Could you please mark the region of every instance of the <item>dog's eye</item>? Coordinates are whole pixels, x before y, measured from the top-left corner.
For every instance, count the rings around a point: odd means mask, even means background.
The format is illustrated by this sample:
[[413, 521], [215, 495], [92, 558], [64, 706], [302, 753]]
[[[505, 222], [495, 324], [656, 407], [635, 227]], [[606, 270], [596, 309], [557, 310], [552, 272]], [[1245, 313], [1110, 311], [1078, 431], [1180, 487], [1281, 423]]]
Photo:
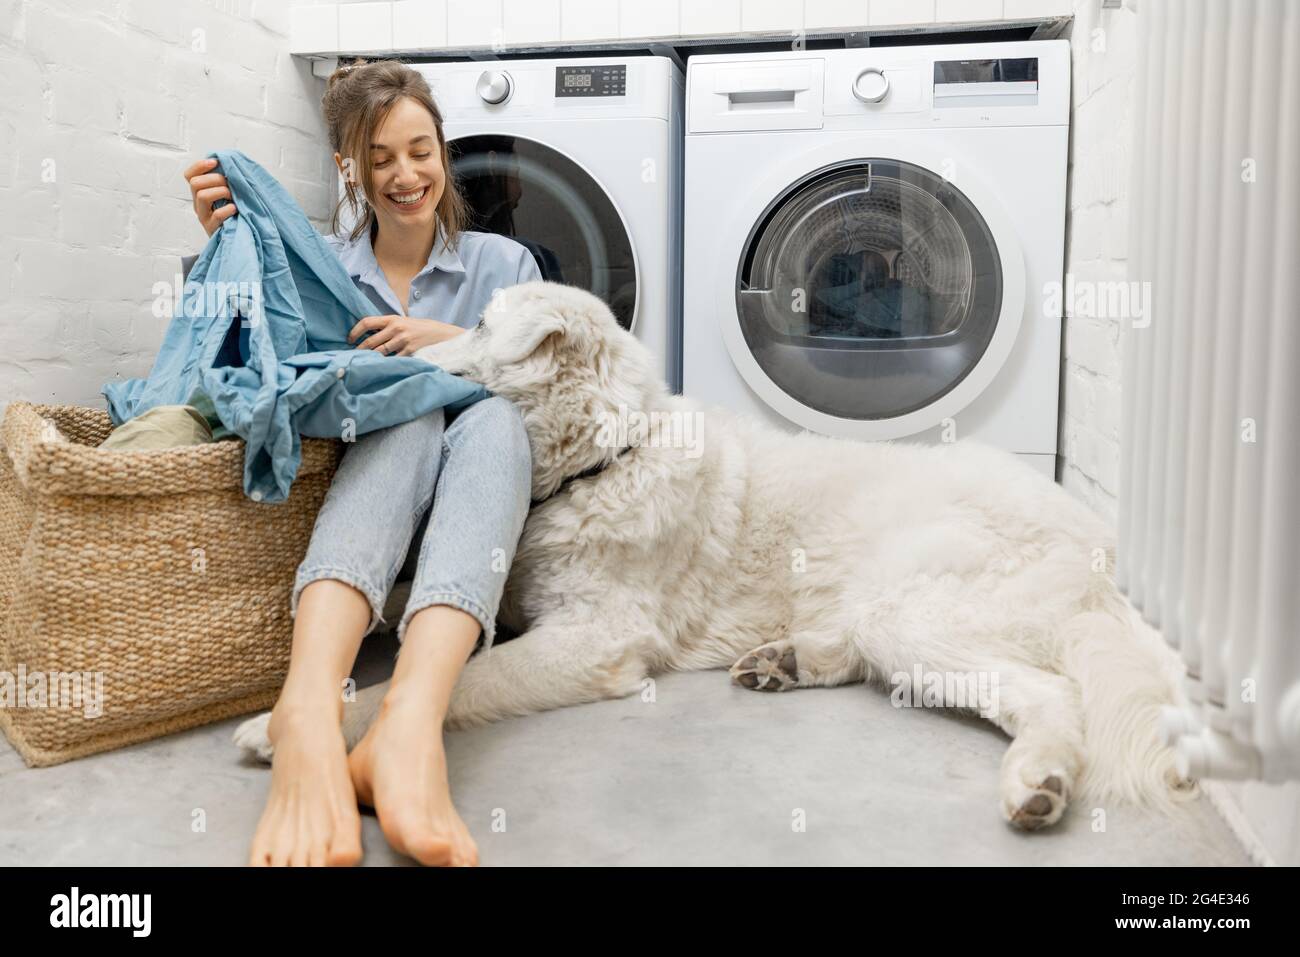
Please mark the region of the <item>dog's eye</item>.
[[474, 332], [480, 334], [486, 331], [486, 324], [484, 319], [480, 319], [480, 321], [474, 328]]

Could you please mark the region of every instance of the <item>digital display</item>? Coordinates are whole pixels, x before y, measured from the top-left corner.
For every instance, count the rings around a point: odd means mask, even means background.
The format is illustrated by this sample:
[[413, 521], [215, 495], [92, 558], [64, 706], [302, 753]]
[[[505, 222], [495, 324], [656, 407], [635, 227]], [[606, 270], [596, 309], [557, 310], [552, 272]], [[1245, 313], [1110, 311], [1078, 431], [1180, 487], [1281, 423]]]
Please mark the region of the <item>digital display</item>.
[[1038, 81], [1038, 58], [1005, 58], [1001, 59], [986, 59], [939, 61], [934, 62], [934, 83], [939, 84], [1017, 82]]
[[556, 66], [555, 97], [601, 97], [626, 95], [626, 64], [602, 64], [587, 66]]

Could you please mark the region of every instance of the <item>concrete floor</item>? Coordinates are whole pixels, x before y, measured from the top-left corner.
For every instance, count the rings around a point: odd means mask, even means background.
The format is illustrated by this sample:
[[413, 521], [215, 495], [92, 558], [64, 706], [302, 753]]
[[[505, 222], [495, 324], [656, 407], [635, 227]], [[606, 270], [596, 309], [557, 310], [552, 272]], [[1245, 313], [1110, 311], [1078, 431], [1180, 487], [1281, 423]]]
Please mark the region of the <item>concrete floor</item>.
[[[598, 703], [522, 718], [447, 736], [453, 796], [488, 865], [1245, 865], [1249, 861], [1208, 802], [1199, 800], [1178, 823], [1124, 807], [1108, 808], [1105, 832], [1094, 832], [1089, 808], [1074, 808], [1057, 828], [1033, 835], [1013, 831], [999, 816], [996, 780], [1006, 738], [991, 725], [942, 712], [895, 710], [884, 693], [858, 686], [771, 695], [742, 690], [721, 671], [662, 676], [653, 703], [633, 699]], [[0, 743], [0, 865], [242, 865], [270, 783], [266, 767], [245, 762], [230, 742], [236, 719], [44, 770], [27, 768], [6, 741]], [[357, 672], [361, 687], [385, 676], [397, 647], [391, 635], [368, 639]], [[389, 850], [373, 815], [365, 815], [363, 837], [368, 865], [410, 864]], [[190, 828], [197, 807], [206, 812], [206, 833]], [[794, 829], [799, 814], [807, 828]]]

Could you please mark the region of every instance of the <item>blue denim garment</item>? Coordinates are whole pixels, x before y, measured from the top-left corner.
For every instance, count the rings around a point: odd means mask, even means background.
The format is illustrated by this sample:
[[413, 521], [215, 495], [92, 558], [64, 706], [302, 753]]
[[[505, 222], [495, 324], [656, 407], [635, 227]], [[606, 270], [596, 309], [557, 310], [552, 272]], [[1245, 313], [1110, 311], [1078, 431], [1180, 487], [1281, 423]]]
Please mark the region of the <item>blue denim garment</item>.
[[238, 151], [217, 151], [218, 169], [226, 178], [239, 213], [223, 222], [192, 267], [182, 295], [182, 310], [171, 322], [148, 378], [106, 383], [102, 390], [115, 426], [157, 405], [186, 404], [197, 389], [210, 396], [222, 423], [246, 441], [243, 490], [253, 500], [279, 503], [287, 496], [300, 463], [300, 434], [342, 437], [347, 429], [357, 435], [418, 417], [442, 407], [460, 408], [489, 395], [483, 387], [446, 373], [415, 357], [386, 356], [369, 350], [355, 351], [346, 336], [358, 319], [375, 313], [373, 306], [289, 194], [266, 170]]
[[209, 395], [224, 425], [238, 436], [265, 435], [263, 443], [248, 442], [245, 457], [245, 493], [257, 501], [283, 501], [301, 460], [300, 436], [348, 439], [427, 415], [442, 408], [454, 412], [491, 395], [482, 386], [450, 375], [426, 361], [412, 356], [387, 356], [371, 350], [348, 349], [295, 355], [281, 361], [276, 369], [275, 399], [269, 411], [261, 401], [261, 379], [250, 367], [227, 366], [208, 369], [199, 388]]

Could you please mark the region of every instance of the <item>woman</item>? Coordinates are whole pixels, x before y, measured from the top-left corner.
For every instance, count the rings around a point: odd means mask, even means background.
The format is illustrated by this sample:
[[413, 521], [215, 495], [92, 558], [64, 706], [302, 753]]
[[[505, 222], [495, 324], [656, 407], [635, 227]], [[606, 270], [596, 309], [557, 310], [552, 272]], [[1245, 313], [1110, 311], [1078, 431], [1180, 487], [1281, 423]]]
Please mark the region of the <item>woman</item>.
[[[275, 747], [270, 794], [252, 845], [252, 865], [351, 865], [361, 860], [359, 801], [373, 808], [392, 847], [426, 864], [475, 865], [477, 847], [450, 800], [441, 730], [453, 685], [481, 634], [489, 646], [504, 582], [528, 508], [531, 464], [521, 417], [508, 401], [493, 396], [445, 419], [442, 411], [361, 437], [349, 446], [326, 497], [293, 589], [294, 628], [288, 677], [272, 713], [269, 732]], [[472, 328], [496, 288], [540, 278], [535, 262], [522, 246], [502, 236], [464, 231], [465, 206], [451, 177], [442, 117], [422, 76], [402, 64], [381, 62], [341, 68], [331, 76], [322, 103], [334, 156], [347, 188], [330, 224], [336, 234], [344, 201], [360, 219], [347, 236], [325, 237], [378, 312], [359, 321], [348, 336], [359, 348], [404, 355]], [[341, 733], [342, 694], [362, 639], [374, 629], [407, 550], [416, 561], [412, 593], [398, 628], [401, 649], [379, 719], [349, 755]], [[197, 216], [210, 236], [236, 209], [232, 201], [215, 210], [212, 203], [232, 196], [211, 158], [186, 170]]]

